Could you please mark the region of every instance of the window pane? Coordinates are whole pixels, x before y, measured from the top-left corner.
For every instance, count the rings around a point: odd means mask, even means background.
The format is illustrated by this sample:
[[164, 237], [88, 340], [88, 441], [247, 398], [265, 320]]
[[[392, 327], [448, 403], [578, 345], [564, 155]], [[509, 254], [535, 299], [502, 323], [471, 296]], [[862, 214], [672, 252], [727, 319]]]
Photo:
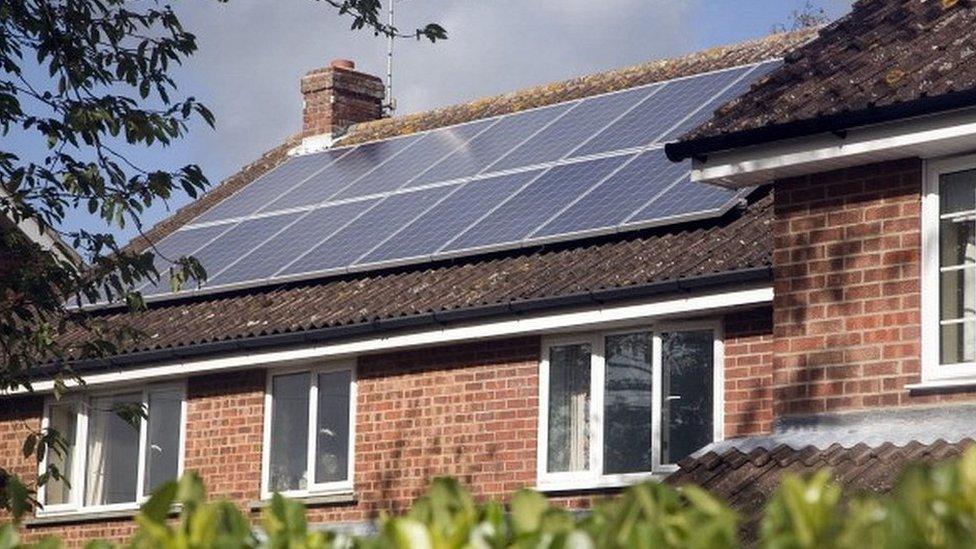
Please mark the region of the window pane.
[[579, 471], [588, 469], [589, 453], [590, 358], [591, 352], [589, 344], [581, 344], [554, 347], [550, 348], [549, 377], [548, 445], [548, 471], [553, 472]]
[[940, 209], [942, 214], [954, 213], [964, 211], [970, 211], [976, 209], [976, 169], [949, 174], [945, 174], [940, 177]]
[[974, 219], [969, 216], [942, 220], [940, 224], [940, 266], [945, 267], [976, 263], [976, 239], [974, 239]]
[[661, 460], [663, 464], [675, 463], [711, 442], [713, 433], [713, 332], [708, 330], [662, 333], [662, 395]]
[[608, 336], [605, 341], [606, 349], [604, 444], [604, 473], [613, 474], [651, 471], [652, 423], [652, 389], [651, 334], [644, 333]]
[[144, 487], [144, 493], [148, 495], [157, 487], [166, 482], [177, 478], [178, 472], [180, 433], [182, 422], [182, 391], [174, 388], [151, 390], [149, 394], [148, 411], [147, 440]]
[[141, 405], [141, 393], [134, 393], [91, 398], [89, 412], [86, 483], [84, 500], [86, 505], [101, 505], [136, 501], [140, 430], [141, 419], [131, 423], [119, 415], [119, 411], [132, 410]]
[[940, 290], [941, 312], [940, 317], [943, 321], [976, 316], [976, 269], [959, 269], [940, 273]]
[[969, 320], [964, 322], [941, 325], [940, 330], [941, 346], [940, 344], [940, 364], [947, 364], [976, 362], [976, 320]]
[[52, 476], [45, 486], [45, 504], [50, 505], [64, 504], [70, 502], [71, 487], [69, 485], [71, 481], [71, 471], [76, 440], [77, 410], [75, 404], [57, 403], [49, 407], [49, 428], [58, 432], [68, 447], [64, 455], [52, 448], [48, 448], [47, 459], [47, 470], [51, 471], [54, 467], [67, 480], [55, 480]]
[[272, 395], [270, 469], [269, 487], [271, 491], [307, 489], [309, 386], [309, 373], [300, 373], [274, 377], [272, 383]]
[[350, 395], [351, 372], [347, 370], [318, 374], [318, 400], [316, 434], [315, 479], [317, 483], [331, 482], [347, 480], [348, 476]]

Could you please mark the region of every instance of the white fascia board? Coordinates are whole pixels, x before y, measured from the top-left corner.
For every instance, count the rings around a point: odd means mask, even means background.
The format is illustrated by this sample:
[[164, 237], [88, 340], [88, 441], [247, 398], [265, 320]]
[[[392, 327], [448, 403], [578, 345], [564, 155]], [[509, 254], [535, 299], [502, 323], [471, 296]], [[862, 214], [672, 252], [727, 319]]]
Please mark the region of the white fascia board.
[[[220, 357], [173, 361], [144, 366], [83, 375], [86, 387], [161, 380], [200, 374], [264, 367], [285, 367], [309, 361], [338, 359], [385, 351], [400, 350], [505, 337], [608, 328], [677, 316], [713, 314], [734, 308], [772, 302], [773, 290], [770, 284], [748, 285], [732, 290], [691, 293], [678, 298], [672, 297], [618, 305], [580, 309], [568, 312], [527, 315], [516, 318], [418, 331], [380, 337], [262, 352], [242, 353]], [[50, 392], [53, 388], [52, 381], [41, 381], [33, 384], [34, 393]], [[28, 391], [21, 389], [10, 394], [20, 394]]]
[[902, 158], [930, 158], [976, 151], [976, 108], [851, 129], [845, 135], [823, 134], [710, 154], [704, 161], [694, 160], [692, 172], [692, 181], [711, 183], [731, 188], [740, 188], [769, 182], [788, 177], [793, 177]]

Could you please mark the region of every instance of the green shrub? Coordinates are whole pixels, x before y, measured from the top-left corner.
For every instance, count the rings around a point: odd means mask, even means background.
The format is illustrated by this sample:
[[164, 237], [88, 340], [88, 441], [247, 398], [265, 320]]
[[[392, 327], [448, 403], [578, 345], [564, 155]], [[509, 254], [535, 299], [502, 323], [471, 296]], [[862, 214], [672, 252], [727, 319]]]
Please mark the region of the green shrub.
[[[566, 549], [653, 548], [740, 548], [737, 513], [708, 493], [691, 485], [678, 489], [658, 483], [643, 483], [601, 503], [583, 518], [550, 504], [544, 496], [531, 490], [517, 491], [504, 506], [496, 502], [479, 504], [454, 479], [438, 478], [404, 516], [381, 516], [376, 536], [352, 537], [308, 528], [304, 505], [275, 494], [256, 529], [236, 506], [226, 501], [207, 501], [201, 480], [190, 472], [179, 481], [164, 485], [144, 504], [135, 519], [139, 529], [124, 546], [136, 548], [196, 549], [211, 548], [310, 549], [327, 548], [465, 549], [538, 548]], [[825, 470], [805, 478], [787, 475], [769, 501], [761, 523], [759, 546], [766, 549], [781, 549], [886, 547], [900, 549], [938, 547], [976, 547], [976, 449], [970, 449], [962, 458], [937, 466], [913, 465], [903, 473], [890, 496], [862, 495], [845, 502], [840, 488]], [[0, 526], [0, 549], [27, 547], [19, 543], [15, 524]], [[61, 546], [54, 537], [28, 547], [44, 548]], [[116, 547], [106, 541], [90, 542], [91, 549]]]

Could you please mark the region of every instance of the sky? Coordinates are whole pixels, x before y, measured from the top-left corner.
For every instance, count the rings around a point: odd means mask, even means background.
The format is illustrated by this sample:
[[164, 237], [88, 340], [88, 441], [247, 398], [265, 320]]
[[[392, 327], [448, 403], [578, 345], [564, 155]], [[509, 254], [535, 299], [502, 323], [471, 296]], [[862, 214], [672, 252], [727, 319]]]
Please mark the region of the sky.
[[[396, 41], [393, 92], [401, 115], [595, 72], [612, 69], [767, 35], [776, 24], [790, 25], [792, 11], [802, 7], [806, 0], [395, 0], [399, 28], [411, 29], [432, 21], [446, 27], [450, 39], [433, 43], [408, 39]], [[175, 73], [181, 92], [205, 102], [217, 116], [216, 129], [199, 124], [186, 139], [166, 149], [156, 148], [138, 153], [137, 161], [165, 166], [198, 163], [214, 185], [300, 129], [301, 101], [298, 81], [303, 74], [339, 58], [353, 59], [361, 71], [383, 76], [386, 69], [386, 40], [367, 31], [355, 31], [323, 1], [307, 0], [186, 0], [172, 3], [186, 28], [198, 36], [199, 51]], [[182, 195], [165, 207], [153, 207], [143, 218], [148, 227], [163, 219], [190, 200]], [[69, 216], [68, 226], [105, 232], [106, 228], [82, 213]], [[817, 0], [833, 19], [849, 10], [850, 0]], [[111, 230], [123, 242], [136, 235], [133, 228]], [[28, 146], [9, 135], [14, 149]]]

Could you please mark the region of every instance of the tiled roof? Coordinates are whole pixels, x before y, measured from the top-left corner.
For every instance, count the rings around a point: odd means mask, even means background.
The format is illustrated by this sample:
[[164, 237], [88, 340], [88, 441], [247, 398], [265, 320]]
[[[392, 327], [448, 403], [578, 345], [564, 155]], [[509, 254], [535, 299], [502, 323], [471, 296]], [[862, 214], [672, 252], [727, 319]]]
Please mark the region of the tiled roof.
[[748, 543], [756, 540], [764, 506], [776, 488], [782, 475], [789, 473], [804, 475], [826, 468], [830, 470], [834, 479], [845, 489], [845, 494], [849, 496], [859, 493], [888, 493], [901, 472], [910, 462], [932, 463], [958, 456], [974, 442], [971, 438], [952, 443], [941, 440], [928, 444], [913, 442], [899, 446], [889, 442], [873, 448], [863, 443], [848, 447], [836, 444], [824, 449], [809, 447], [798, 449], [785, 445], [774, 448], [757, 448], [747, 453], [734, 448], [721, 453], [710, 452], [698, 457], [689, 458], [681, 462], [679, 471], [668, 477], [666, 482], [673, 485], [694, 484], [704, 488], [725, 501], [741, 514], [742, 522], [742, 538]]
[[[819, 38], [801, 47], [786, 57], [786, 64], [755, 85], [751, 91], [720, 108], [714, 118], [682, 138], [684, 146], [747, 132], [769, 131], [772, 127], [858, 113], [866, 113], [976, 89], [976, 3], [960, 0], [859, 0], [848, 15], [821, 30]], [[710, 144], [698, 147], [697, 153], [724, 148]]]
[[[147, 311], [133, 315], [111, 311], [101, 313], [101, 317], [126, 323], [149, 336], [123, 349], [127, 353], [152, 350], [181, 348], [193, 345], [307, 331], [329, 327], [357, 325], [436, 312], [453, 311], [639, 286], [662, 281], [674, 281], [771, 266], [772, 196], [761, 189], [746, 209], [732, 212], [721, 218], [605, 238], [517, 252], [338, 277], [322, 281], [263, 288], [228, 294], [216, 294], [200, 299], [152, 303]], [[69, 334], [68, 342], [85, 334]]]

